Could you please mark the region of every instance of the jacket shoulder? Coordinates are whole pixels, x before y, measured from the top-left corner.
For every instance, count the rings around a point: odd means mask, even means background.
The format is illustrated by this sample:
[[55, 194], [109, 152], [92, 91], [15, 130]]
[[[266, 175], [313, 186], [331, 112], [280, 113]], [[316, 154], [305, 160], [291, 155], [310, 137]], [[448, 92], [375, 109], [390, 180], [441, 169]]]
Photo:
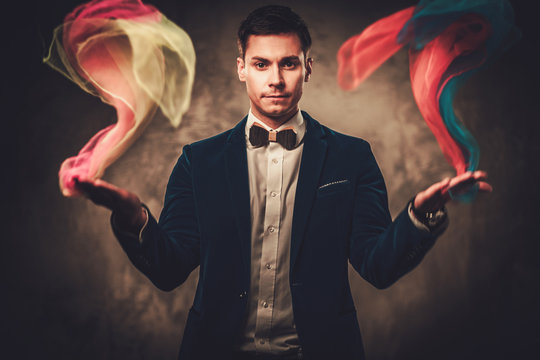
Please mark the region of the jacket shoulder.
[[369, 144], [365, 139], [341, 133], [322, 124], [307, 113], [303, 111], [302, 113], [305, 119], [310, 123], [308, 127], [317, 132], [320, 131], [323, 135], [330, 145], [338, 145], [343, 148], [356, 147], [367, 149], [371, 148]]
[[320, 125], [322, 130], [325, 134], [325, 139], [329, 147], [329, 150], [339, 153], [343, 153], [351, 155], [355, 154], [357, 155], [367, 154], [371, 153], [371, 147], [368, 141], [364, 139], [347, 134], [341, 133], [321, 124]]
[[221, 146], [225, 145], [225, 144], [231, 135], [233, 129], [230, 129], [223, 132], [208, 138], [200, 140], [194, 142], [189, 145], [192, 148], [196, 150], [202, 150]]
[[368, 142], [365, 139], [342, 133], [336, 131], [321, 124], [330, 141], [334, 141], [342, 143], [349, 145], [364, 146], [370, 146]]
[[211, 137], [194, 142], [185, 146], [183, 151], [196, 156], [200, 156], [207, 157], [211, 155], [215, 156], [216, 154], [220, 154], [221, 152], [229, 142], [242, 141], [244, 140], [244, 130], [247, 116], [232, 128]]

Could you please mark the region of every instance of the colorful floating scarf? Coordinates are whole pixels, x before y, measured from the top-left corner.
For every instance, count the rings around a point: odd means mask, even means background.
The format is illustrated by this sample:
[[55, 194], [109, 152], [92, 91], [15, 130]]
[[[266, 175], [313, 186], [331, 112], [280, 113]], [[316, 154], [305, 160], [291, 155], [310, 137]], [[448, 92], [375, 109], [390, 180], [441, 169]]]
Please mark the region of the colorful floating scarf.
[[77, 156], [66, 159], [61, 166], [59, 173], [60, 188], [65, 196], [79, 195], [74, 183], [75, 178], [100, 178], [107, 167], [123, 154], [142, 132], [153, 116], [158, 107], [174, 126], [178, 126], [189, 106], [195, 68], [195, 52], [190, 38], [186, 32], [170, 21], [153, 6], [144, 5], [140, 0], [94, 0], [79, 6], [65, 17], [65, 23], [56, 28], [49, 53], [44, 62], [64, 75], [89, 93], [96, 96], [116, 109], [118, 122], [99, 131], [82, 149]]
[[[457, 174], [478, 169], [479, 151], [477, 142], [456, 116], [452, 106], [455, 93], [464, 80], [489, 59], [504, 51], [519, 38], [519, 31], [514, 27], [513, 11], [507, 0], [423, 0], [415, 7], [411, 7], [395, 13], [372, 24], [360, 34], [352, 37], [343, 44], [338, 53], [338, 82], [343, 89], [350, 90], [355, 88], [383, 63], [403, 46], [409, 46], [410, 74], [413, 94], [422, 115], [435, 136], [447, 160], [456, 170]], [[474, 196], [474, 190], [460, 200], [471, 200]]]

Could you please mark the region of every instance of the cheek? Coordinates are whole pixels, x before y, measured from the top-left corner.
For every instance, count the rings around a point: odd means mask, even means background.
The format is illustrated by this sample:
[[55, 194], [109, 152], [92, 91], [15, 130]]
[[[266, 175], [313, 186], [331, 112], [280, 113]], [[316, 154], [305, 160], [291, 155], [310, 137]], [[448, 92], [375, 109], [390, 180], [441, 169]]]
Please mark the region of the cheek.
[[246, 76], [246, 85], [249, 92], [256, 93], [261, 91], [263, 87], [264, 83], [264, 81], [260, 75], [258, 77], [254, 74], [250, 74]]
[[295, 77], [294, 82], [294, 92], [297, 93], [302, 93], [303, 89], [304, 82], [304, 78], [303, 74], [301, 74], [297, 77]]

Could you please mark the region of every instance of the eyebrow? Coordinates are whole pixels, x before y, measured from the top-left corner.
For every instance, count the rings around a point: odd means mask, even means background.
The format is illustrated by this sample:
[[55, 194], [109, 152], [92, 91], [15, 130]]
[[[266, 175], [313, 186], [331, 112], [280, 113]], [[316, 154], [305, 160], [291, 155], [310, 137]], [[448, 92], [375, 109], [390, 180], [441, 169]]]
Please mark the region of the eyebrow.
[[[299, 57], [295, 55], [291, 55], [283, 58], [279, 59], [279, 62], [288, 61], [300, 61]], [[263, 57], [255, 56], [251, 58], [252, 63], [254, 61], [269, 62], [271, 61]]]

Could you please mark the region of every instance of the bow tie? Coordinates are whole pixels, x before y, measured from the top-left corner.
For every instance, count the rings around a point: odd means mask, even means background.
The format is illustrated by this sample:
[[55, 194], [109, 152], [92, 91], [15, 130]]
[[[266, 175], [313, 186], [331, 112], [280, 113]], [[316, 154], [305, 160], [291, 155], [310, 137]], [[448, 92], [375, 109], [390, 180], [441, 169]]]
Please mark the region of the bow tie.
[[255, 122], [251, 127], [249, 133], [249, 141], [253, 146], [258, 147], [267, 145], [270, 141], [277, 142], [282, 145], [285, 149], [290, 150], [294, 148], [296, 144], [296, 133], [291, 126], [291, 128], [287, 128], [277, 132], [275, 131], [268, 131], [259, 124]]

